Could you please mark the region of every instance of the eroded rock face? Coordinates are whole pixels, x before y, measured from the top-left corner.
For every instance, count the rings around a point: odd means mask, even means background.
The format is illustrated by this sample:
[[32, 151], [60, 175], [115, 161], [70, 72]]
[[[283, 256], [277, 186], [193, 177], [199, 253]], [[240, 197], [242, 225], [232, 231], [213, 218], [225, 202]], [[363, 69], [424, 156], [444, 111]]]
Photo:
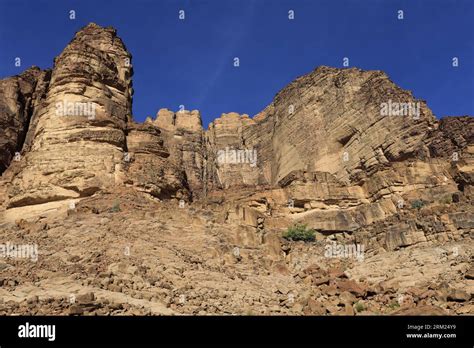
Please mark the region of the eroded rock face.
[[442, 158], [451, 163], [450, 173], [456, 181], [460, 190], [470, 197], [474, 194], [472, 187], [474, 184], [474, 117], [466, 116], [461, 117], [446, 117], [440, 120], [438, 128], [431, 133], [429, 139], [429, 146], [430, 152], [433, 157]]
[[151, 123], [162, 130], [163, 141], [166, 147], [170, 149], [170, 154], [169, 163], [176, 168], [180, 168], [183, 173], [187, 188], [189, 188], [189, 198], [196, 199], [204, 194], [206, 187], [206, 169], [205, 165], [207, 156], [204, 140], [204, 132], [202, 126], [201, 114], [196, 110], [191, 111], [185, 110], [179, 111], [175, 113], [167, 109], [160, 109], [157, 114], [155, 119]]
[[165, 147], [161, 130], [150, 123], [139, 124], [131, 123], [128, 128], [127, 143], [128, 151], [125, 155], [125, 170], [124, 183], [132, 185], [140, 191], [148, 193], [155, 197], [162, 199], [168, 199], [172, 198], [189, 200], [190, 192], [187, 182], [186, 172], [174, 162], [169, 160], [170, 154], [169, 150]]
[[[99, 190], [129, 185], [160, 199], [184, 199], [190, 201], [221, 196], [237, 202], [230, 210], [256, 227], [258, 217], [269, 209], [285, 217], [285, 223], [302, 222], [324, 233], [352, 232], [400, 213], [403, 208], [417, 200], [441, 200], [460, 191], [469, 200], [472, 193], [473, 172], [472, 117], [447, 118], [437, 122], [423, 100], [415, 100], [410, 92], [397, 88], [383, 72], [321, 67], [291, 83], [277, 94], [273, 102], [254, 118], [236, 113], [223, 114], [203, 130], [200, 112], [183, 110], [176, 112], [161, 108], [155, 120], [148, 118], [144, 124], [134, 123], [130, 115], [132, 96], [130, 55], [113, 29], [91, 24], [81, 30], [56, 60], [51, 74], [34, 68], [17, 77], [3, 81], [3, 119], [11, 125], [4, 138], [2, 155], [6, 164], [11, 158], [13, 149], [24, 148], [22, 160], [11, 165], [4, 176], [9, 197], [8, 207], [16, 207], [87, 196]], [[250, 201], [242, 201], [239, 190], [259, 191]], [[251, 200], [267, 202], [264, 209], [255, 209]]]
[[[68, 295], [72, 288], [81, 291], [86, 283], [110, 303], [101, 302], [93, 296], [78, 297], [78, 304], [69, 308], [69, 314], [143, 314], [130, 303], [147, 305], [150, 314], [249, 314], [335, 314], [356, 315], [363, 310], [375, 314], [472, 314], [472, 263], [469, 258], [474, 230], [473, 201], [474, 166], [473, 117], [450, 117], [437, 121], [425, 104], [392, 83], [383, 72], [321, 67], [295, 80], [276, 95], [272, 103], [253, 118], [235, 113], [222, 114], [204, 131], [199, 111], [159, 109], [156, 119], [149, 118], [141, 125], [131, 118], [132, 89], [130, 55], [114, 29], [91, 24], [81, 30], [56, 60], [52, 71], [32, 68], [15, 77], [0, 81], [0, 180], [0, 226], [9, 240], [23, 239], [25, 235], [43, 248], [45, 258], [35, 271], [24, 275], [20, 268], [5, 263], [7, 282], [0, 277], [1, 296], [9, 300], [0, 307], [0, 313], [31, 313], [31, 303], [37, 303], [42, 313], [61, 313], [65, 300], [46, 301], [35, 296], [17, 305], [29, 290]], [[315, 233], [311, 243], [289, 241], [281, 237], [293, 224], [304, 224]], [[363, 259], [325, 253], [333, 247], [357, 245]], [[123, 247], [132, 238], [136, 242], [131, 258], [142, 268], [122, 264]], [[59, 269], [66, 277], [51, 284], [50, 273]], [[106, 273], [97, 271], [97, 263], [110, 265]], [[19, 160], [11, 161], [15, 152], [20, 152]], [[177, 300], [184, 295], [188, 302]]]
[[453, 159], [453, 154], [457, 153], [460, 158], [464, 150], [470, 145], [474, 144], [474, 117], [468, 116], [462, 116], [460, 117], [445, 117], [440, 120], [437, 129], [431, 132], [429, 148], [430, 152], [433, 157], [444, 157]]
[[[32, 116], [33, 112], [44, 95], [44, 91], [49, 82], [50, 71], [42, 71], [36, 67], [32, 67], [21, 74], [17, 76], [5, 79], [0, 81], [0, 174], [4, 172], [14, 157], [15, 153], [21, 154], [22, 149]], [[17, 154], [17, 160], [19, 159]]]
[[[256, 125], [248, 128], [243, 137], [245, 143], [258, 149], [260, 171], [267, 182], [273, 185], [294, 170], [304, 170], [310, 172], [322, 171], [331, 173], [346, 182], [358, 180], [390, 162], [399, 161], [411, 156], [422, 149], [422, 140], [429, 129], [436, 121], [424, 102], [415, 100], [412, 95], [393, 84], [385, 74], [379, 71], [364, 71], [357, 69], [341, 69], [321, 67], [311, 73], [297, 79], [278, 93], [271, 105], [254, 118]], [[407, 115], [398, 115], [388, 106], [403, 103]]]
[[[359, 183], [372, 174], [394, 162], [417, 157], [430, 157], [424, 141], [427, 133], [436, 126], [436, 121], [424, 101], [415, 100], [411, 93], [395, 86], [385, 74], [379, 71], [364, 71], [357, 69], [341, 69], [321, 67], [311, 73], [299, 78], [283, 89], [266, 109], [252, 119], [247, 116], [234, 113], [225, 114], [211, 123], [205, 134], [206, 138], [205, 151], [207, 155], [207, 185], [213, 188], [223, 188], [265, 185], [274, 186], [293, 171], [327, 172], [346, 183]], [[163, 115], [162, 120], [167, 117], [171, 120], [173, 116]]]
[[[5, 175], [9, 184], [9, 206], [13, 207], [86, 196], [100, 190], [126, 184], [132, 185], [159, 198], [176, 198], [199, 199], [214, 191], [269, 187], [284, 189], [286, 199], [294, 199], [318, 210], [326, 210], [325, 200], [336, 202], [334, 208], [347, 208], [344, 200], [352, 201], [350, 209], [386, 199], [393, 202], [412, 190], [412, 185], [425, 188], [432, 187], [430, 175], [441, 177], [447, 162], [430, 160], [458, 150], [463, 160], [448, 175], [449, 184], [454, 177], [462, 188], [472, 182], [469, 146], [472, 142], [470, 117], [442, 121], [438, 124], [424, 102], [415, 100], [410, 92], [399, 89], [383, 72], [321, 67], [297, 79], [282, 90], [268, 107], [253, 118], [235, 113], [224, 114], [212, 122], [204, 132], [199, 111], [172, 111], [161, 108], [155, 120], [148, 119], [142, 126], [133, 122], [131, 115], [132, 88], [130, 56], [114, 29], [91, 24], [81, 30], [56, 60], [51, 74], [34, 69], [26, 72], [20, 77], [5, 80], [4, 105], [3, 119], [11, 124], [8, 139], [3, 141], [3, 163], [9, 163], [14, 149], [24, 148], [24, 160], [17, 163]], [[326, 180], [317, 181], [333, 187], [323, 199], [303, 193], [303, 197], [293, 188], [305, 186], [297, 183], [287, 187], [292, 175], [299, 173], [326, 173]], [[429, 168], [416, 175], [410, 168], [413, 161], [430, 162]], [[335, 214], [352, 227], [360, 225], [339, 212]], [[380, 216], [396, 211], [387, 203]], [[335, 191], [358, 193], [335, 198]], [[422, 175], [422, 183], [414, 177]], [[407, 163], [397, 167], [395, 163]]]
[[9, 207], [16, 207], [90, 195], [100, 189], [114, 186], [120, 182], [120, 174], [123, 170], [123, 154], [126, 144], [124, 131], [131, 114], [131, 73], [130, 56], [121, 40], [117, 37], [114, 29], [100, 27], [94, 24], [90, 24], [77, 33], [73, 40], [56, 59], [45, 99], [34, 110], [34, 126], [29, 129], [27, 137], [31, 147], [17, 167], [12, 169], [16, 174], [9, 190]]
[[250, 128], [255, 127], [256, 122], [247, 115], [240, 115], [236, 113], [227, 113], [222, 115], [211, 123], [206, 134], [206, 145], [209, 156], [208, 162], [209, 184], [221, 188], [248, 186], [255, 186], [259, 183], [259, 179], [261, 171], [261, 165], [259, 168], [258, 148], [247, 142], [247, 135]]

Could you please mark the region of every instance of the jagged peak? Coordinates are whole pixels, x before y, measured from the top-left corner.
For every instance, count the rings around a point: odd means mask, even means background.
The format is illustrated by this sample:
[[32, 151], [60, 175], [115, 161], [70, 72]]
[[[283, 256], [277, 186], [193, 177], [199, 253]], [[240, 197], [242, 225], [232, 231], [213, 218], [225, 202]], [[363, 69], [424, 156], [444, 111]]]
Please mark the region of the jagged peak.
[[196, 109], [192, 110], [187, 110], [185, 109], [176, 111], [176, 112], [167, 108], [162, 108], [160, 109], [159, 109], [156, 115], [156, 119], [157, 118], [161, 115], [170, 114], [185, 114], [190, 115], [188, 114], [200, 116], [198, 117], [201, 118], [200, 111]]
[[[117, 35], [117, 31], [113, 26], [104, 27], [92, 22], [76, 32], [74, 37], [64, 50], [68, 50], [71, 46], [81, 45], [85, 45], [112, 55], [115, 56], [127, 57], [131, 59], [132, 55], [130, 54], [121, 38]], [[131, 61], [130, 66], [131, 68]]]
[[155, 125], [163, 129], [170, 130], [174, 130], [179, 128], [188, 130], [193, 131], [202, 131], [202, 120], [201, 115], [199, 110], [180, 110], [175, 112], [166, 108], [161, 108], [156, 115], [156, 119], [153, 121]]
[[105, 27], [93, 22], [90, 22], [90, 23], [81, 28], [80, 30], [76, 32], [76, 36], [79, 33], [90, 32], [94, 32], [92, 31], [99, 32], [108, 32], [116, 34], [117, 30], [114, 27], [110, 26]]
[[9, 78], [12, 78], [29, 79], [36, 78], [41, 72], [45, 72], [49, 70], [50, 69], [46, 69], [44, 70], [35, 65], [32, 65], [32, 66], [26, 69], [20, 73]]

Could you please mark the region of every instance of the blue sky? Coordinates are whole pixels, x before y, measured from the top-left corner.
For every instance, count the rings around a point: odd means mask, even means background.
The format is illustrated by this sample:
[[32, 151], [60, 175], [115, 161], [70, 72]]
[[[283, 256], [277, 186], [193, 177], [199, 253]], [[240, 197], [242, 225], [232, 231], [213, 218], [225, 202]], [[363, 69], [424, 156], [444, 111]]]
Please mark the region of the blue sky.
[[[133, 56], [135, 90], [133, 112], [135, 120], [142, 121], [149, 115], [155, 116], [157, 110], [164, 107], [177, 111], [181, 103], [187, 110], [200, 109], [205, 125], [222, 113], [233, 111], [253, 116], [270, 103], [276, 93], [295, 78], [311, 71], [319, 65], [342, 67], [343, 57], [349, 57], [350, 67], [383, 70], [401, 87], [412, 91], [417, 98], [424, 99], [437, 117], [448, 115], [474, 115], [474, 1], [470, 0], [188, 0], [137, 0], [117, 1], [83, 0], [76, 1], [62, 0], [0, 0], [0, 78], [17, 74], [34, 64], [46, 69], [52, 66], [53, 58], [59, 54], [79, 29], [90, 22], [116, 27], [120, 36]], [[22, 67], [14, 67], [14, 57], [22, 57]], [[459, 57], [459, 68], [452, 67], [452, 57]], [[70, 9], [76, 10], [76, 20], [69, 20]], [[179, 9], [185, 10], [185, 20], [178, 20]], [[404, 20], [397, 19], [397, 10], [404, 10]], [[288, 10], [294, 10], [295, 20], [288, 20]], [[240, 67], [233, 67], [234, 57], [240, 58]]]

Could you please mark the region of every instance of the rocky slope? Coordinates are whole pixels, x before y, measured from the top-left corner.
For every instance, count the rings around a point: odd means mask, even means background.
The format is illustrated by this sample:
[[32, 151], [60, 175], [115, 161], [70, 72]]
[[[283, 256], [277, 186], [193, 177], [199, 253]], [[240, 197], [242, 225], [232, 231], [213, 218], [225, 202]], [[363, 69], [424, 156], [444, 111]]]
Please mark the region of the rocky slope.
[[[272, 103], [254, 117], [233, 113], [223, 114], [204, 129], [199, 111], [159, 109], [155, 119], [148, 118], [142, 125], [131, 118], [133, 68], [131, 56], [113, 28], [104, 28], [92, 23], [80, 30], [55, 61], [52, 70], [29, 69], [20, 75], [0, 81], [0, 226], [2, 243], [37, 245], [38, 261], [19, 258], [0, 258], [2, 272], [0, 313], [65, 314], [348, 314], [473, 314], [472, 240], [474, 229], [473, 192], [474, 168], [474, 118], [469, 116], [436, 119], [424, 101], [416, 100], [409, 91], [401, 90], [383, 72], [321, 67], [289, 84], [276, 95]], [[303, 224], [314, 231], [314, 242], [294, 242], [281, 237], [294, 224]]]

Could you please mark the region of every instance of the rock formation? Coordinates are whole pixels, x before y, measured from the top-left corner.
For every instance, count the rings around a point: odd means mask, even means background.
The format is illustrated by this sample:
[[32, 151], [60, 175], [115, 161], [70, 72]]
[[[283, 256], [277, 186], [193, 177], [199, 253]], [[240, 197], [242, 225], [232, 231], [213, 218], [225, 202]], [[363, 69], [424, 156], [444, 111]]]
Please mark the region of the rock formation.
[[126, 148], [125, 133], [126, 126], [131, 113], [131, 66], [127, 66], [130, 57], [122, 42], [116, 35], [114, 29], [104, 29], [96, 25], [91, 24], [76, 34], [73, 40], [55, 60], [45, 98], [34, 109], [31, 122], [35, 125], [29, 129], [27, 137], [31, 139], [31, 149], [24, 153], [17, 167], [11, 169], [16, 173], [9, 189], [9, 207], [25, 206], [91, 195], [98, 190], [121, 182], [120, 174], [123, 161], [123, 153]]
[[182, 110], [175, 113], [166, 109], [160, 109], [157, 114], [155, 120], [151, 123], [162, 131], [164, 141], [169, 149], [171, 153], [170, 163], [174, 163], [175, 166], [183, 171], [186, 179], [187, 186], [195, 195], [199, 195], [204, 189], [204, 163], [205, 159], [204, 148], [204, 135], [200, 113], [196, 110], [192, 111]]
[[[18, 76], [0, 80], [0, 226], [4, 237], [16, 240], [27, 232], [30, 241], [39, 244], [43, 261], [37, 265], [38, 279], [11, 265], [27, 262], [15, 260], [0, 265], [10, 278], [0, 279], [0, 295], [10, 300], [8, 307], [0, 307], [0, 313], [30, 312], [32, 302], [45, 313], [143, 313], [143, 307], [150, 307], [150, 314], [188, 313], [321, 314], [356, 314], [360, 312], [404, 314], [472, 314], [474, 288], [470, 255], [474, 229], [473, 192], [474, 172], [474, 118], [470, 116], [435, 118], [425, 102], [395, 85], [384, 72], [320, 67], [290, 83], [277, 94], [271, 104], [254, 117], [232, 113], [223, 114], [204, 129], [199, 111], [159, 109], [155, 119], [148, 118], [144, 123], [136, 123], [131, 115], [133, 70], [131, 56], [113, 28], [104, 28], [92, 23], [80, 30], [55, 61], [52, 70], [29, 69]], [[44, 300], [51, 292], [46, 291], [23, 306], [14, 301], [25, 296], [29, 282], [51, 287], [65, 279], [48, 280], [48, 274], [57, 268], [77, 278], [65, 288], [98, 293], [70, 308], [63, 299]], [[363, 245], [364, 261], [325, 255], [333, 246]], [[290, 226], [303, 224], [314, 232], [312, 243], [289, 241], [282, 237]], [[122, 248], [134, 252], [122, 259]], [[401, 259], [409, 271], [403, 272]]]
[[[0, 81], [0, 122], [1, 126], [0, 131], [0, 173], [3, 173], [13, 159], [16, 153], [18, 153], [16, 159], [19, 160], [21, 155], [20, 152], [25, 140], [30, 124], [33, 112], [38, 108], [42, 98], [44, 98], [45, 91], [49, 83], [50, 75], [50, 71], [42, 71], [37, 67], [32, 67], [21, 74], [17, 76], [5, 79]], [[30, 146], [31, 140], [28, 139], [26, 147]]]

